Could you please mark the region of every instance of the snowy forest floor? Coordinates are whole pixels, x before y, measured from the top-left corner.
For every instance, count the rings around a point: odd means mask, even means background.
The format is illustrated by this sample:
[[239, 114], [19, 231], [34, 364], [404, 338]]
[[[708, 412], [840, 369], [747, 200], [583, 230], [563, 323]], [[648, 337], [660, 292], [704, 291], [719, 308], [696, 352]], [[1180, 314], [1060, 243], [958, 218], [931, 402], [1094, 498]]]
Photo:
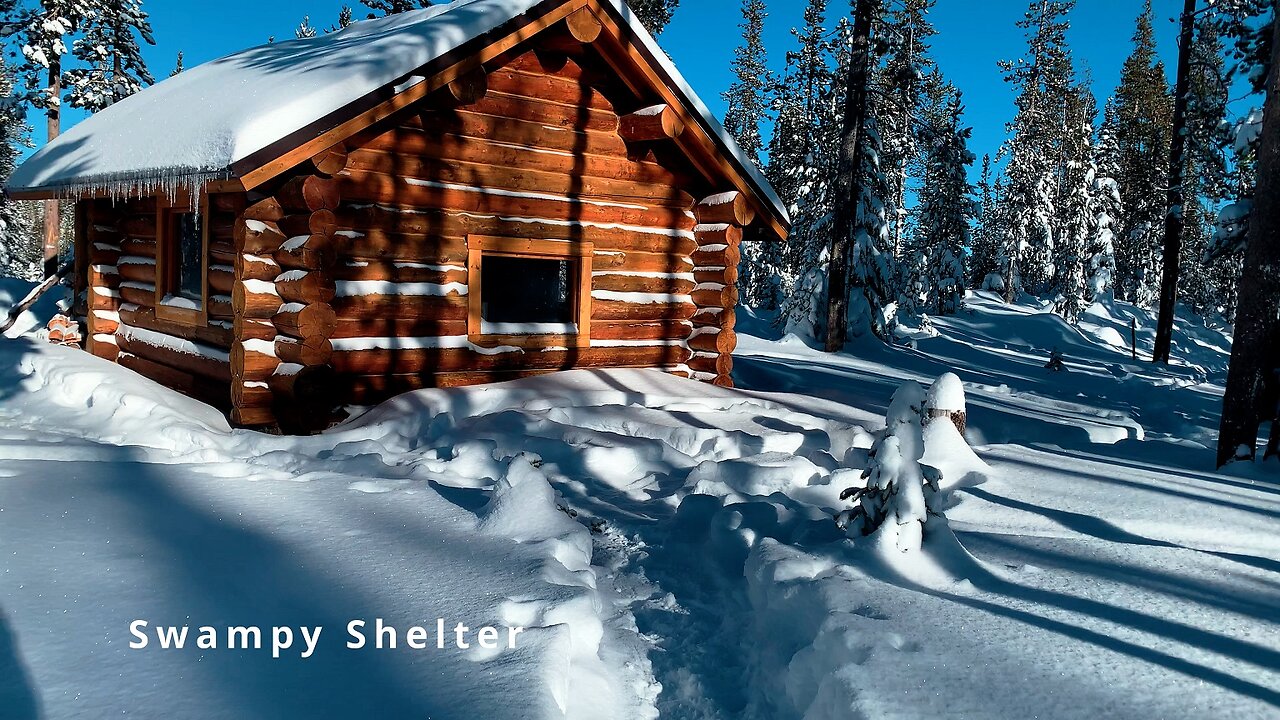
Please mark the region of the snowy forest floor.
[[[923, 718], [1274, 717], [1280, 702], [1280, 465], [1212, 472], [1212, 444], [1230, 343], [1222, 332], [1184, 317], [1177, 330], [1174, 367], [1163, 369], [1129, 359], [1129, 316], [1139, 319], [1139, 351], [1150, 352], [1152, 318], [1124, 304], [1096, 305], [1076, 328], [1039, 308], [971, 296], [964, 314], [934, 321], [940, 335], [904, 345], [857, 344], [833, 357], [795, 340], [744, 336], [734, 368], [741, 390], [725, 390], [648, 371], [571, 372], [502, 385], [407, 394], [316, 438], [282, 438], [231, 430], [217, 413], [95, 357], [22, 339], [0, 340], [0, 708], [5, 718], [129, 715], [156, 718], [403, 717], [460, 718]], [[971, 441], [982, 461], [951, 451], [936, 454], [951, 493], [947, 515], [961, 546], [936, 543], [910, 564], [841, 537], [831, 520], [841, 489], [856, 482], [892, 391], [906, 378], [926, 382], [949, 369], [965, 380]], [[318, 649], [310, 659], [261, 651], [127, 649], [132, 619], [167, 625], [324, 625]], [[379, 617], [394, 626], [519, 624], [530, 627], [515, 651], [344, 649], [346, 621]], [[1069, 369], [1056, 374], [1041, 367], [1056, 347]]]

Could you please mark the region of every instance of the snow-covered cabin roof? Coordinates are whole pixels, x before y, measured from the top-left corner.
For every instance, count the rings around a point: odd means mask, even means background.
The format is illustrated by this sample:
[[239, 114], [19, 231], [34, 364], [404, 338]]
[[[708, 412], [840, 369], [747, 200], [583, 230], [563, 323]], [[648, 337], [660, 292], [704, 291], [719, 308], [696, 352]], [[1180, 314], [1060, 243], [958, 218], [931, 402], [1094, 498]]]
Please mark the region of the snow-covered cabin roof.
[[[277, 42], [255, 47], [197, 66], [148, 88], [82, 121], [33, 155], [14, 172], [8, 186], [14, 193], [71, 196], [101, 192], [122, 195], [199, 186], [207, 181], [241, 177], [267, 151], [298, 135], [303, 143], [331, 128], [322, 124], [413, 77], [429, 73], [488, 38], [503, 36], [571, 0], [458, 0], [450, 4], [354, 23], [341, 31], [313, 38]], [[622, 0], [593, 0], [593, 4], [614, 14], [639, 48], [733, 165], [784, 224], [788, 221], [787, 209], [755, 165], [736, 144]]]

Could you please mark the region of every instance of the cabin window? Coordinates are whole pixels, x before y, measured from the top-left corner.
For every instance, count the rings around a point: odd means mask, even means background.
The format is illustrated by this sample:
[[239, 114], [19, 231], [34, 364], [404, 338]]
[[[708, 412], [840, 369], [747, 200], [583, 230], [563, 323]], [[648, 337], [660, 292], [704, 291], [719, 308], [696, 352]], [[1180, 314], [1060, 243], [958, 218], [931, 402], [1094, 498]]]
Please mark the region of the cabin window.
[[206, 305], [206, 265], [205, 213], [199, 213], [184, 201], [170, 202], [163, 199], [158, 200], [157, 235], [156, 315], [164, 319], [189, 324], [204, 324]]
[[590, 342], [590, 298], [592, 244], [583, 242], [468, 236], [468, 293], [468, 334], [473, 342], [484, 345], [543, 346], [588, 346]]

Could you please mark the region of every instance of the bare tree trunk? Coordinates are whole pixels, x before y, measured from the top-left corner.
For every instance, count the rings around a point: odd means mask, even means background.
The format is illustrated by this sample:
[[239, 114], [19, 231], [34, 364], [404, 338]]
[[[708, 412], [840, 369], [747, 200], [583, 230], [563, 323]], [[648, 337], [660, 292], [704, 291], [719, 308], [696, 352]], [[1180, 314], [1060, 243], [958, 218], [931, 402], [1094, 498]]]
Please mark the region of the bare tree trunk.
[[870, 41], [872, 20], [879, 6], [879, 0], [857, 0], [850, 58], [835, 193], [834, 223], [828, 270], [828, 323], [825, 349], [829, 352], [841, 351], [848, 336], [848, 287], [851, 251], [863, 181], [859, 170], [865, 138], [864, 123], [866, 118], [871, 54]]
[[[60, 238], [60, 221], [59, 202], [55, 200], [45, 200], [44, 205], [45, 210], [43, 239], [44, 277], [50, 277], [57, 273]], [[61, 70], [60, 58], [54, 58], [50, 65], [49, 76], [49, 84], [51, 95], [55, 102], [60, 102], [61, 90], [60, 78]], [[60, 133], [60, 105], [55, 104], [47, 111], [48, 125], [48, 141], [52, 142]]]
[[1184, 186], [1186, 137], [1185, 132], [1189, 89], [1190, 59], [1193, 48], [1196, 6], [1196, 0], [1185, 0], [1181, 21], [1171, 145], [1170, 149], [1166, 215], [1163, 249], [1163, 268], [1158, 319], [1152, 360], [1156, 363], [1168, 364], [1170, 358], [1184, 228]]
[[1242, 274], [1239, 285], [1239, 301], [1230, 364], [1223, 402], [1217, 457], [1219, 468], [1235, 458], [1239, 447], [1251, 458], [1255, 455], [1259, 424], [1265, 418], [1276, 418], [1275, 389], [1277, 311], [1280, 307], [1280, 21], [1275, 21], [1272, 28], [1273, 40], [1262, 131], [1257, 150], [1257, 180]]

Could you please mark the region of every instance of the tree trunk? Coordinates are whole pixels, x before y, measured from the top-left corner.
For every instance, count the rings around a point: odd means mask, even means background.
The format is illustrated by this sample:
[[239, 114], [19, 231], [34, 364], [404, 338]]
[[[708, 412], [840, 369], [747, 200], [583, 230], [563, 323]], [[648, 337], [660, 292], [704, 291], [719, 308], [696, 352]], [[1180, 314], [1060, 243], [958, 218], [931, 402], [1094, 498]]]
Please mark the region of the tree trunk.
[[[44, 276], [51, 277], [57, 272], [60, 234], [60, 209], [58, 200], [46, 200], [44, 204], [45, 211], [43, 240]], [[60, 81], [61, 65], [60, 57], [54, 57], [51, 63], [49, 73], [49, 87], [54, 100], [60, 103], [61, 87]], [[48, 130], [48, 141], [52, 142], [60, 133], [60, 104], [55, 104], [47, 110]]]
[[842, 349], [847, 339], [848, 326], [848, 287], [851, 248], [864, 179], [859, 172], [865, 139], [864, 122], [866, 117], [871, 53], [870, 41], [872, 20], [879, 5], [879, 0], [857, 0], [845, 102], [838, 171], [834, 195], [836, 199], [833, 235], [831, 241], [828, 274], [828, 324], [825, 350], [833, 353]]
[[1166, 215], [1163, 249], [1163, 268], [1158, 319], [1152, 360], [1156, 363], [1168, 364], [1170, 357], [1184, 227], [1184, 174], [1186, 140], [1185, 131], [1189, 89], [1190, 60], [1194, 35], [1196, 0], [1185, 0], [1181, 21], [1171, 145], [1170, 149]]
[[1239, 447], [1244, 447], [1249, 458], [1255, 455], [1259, 423], [1266, 417], [1275, 418], [1274, 394], [1276, 359], [1274, 348], [1277, 328], [1277, 311], [1280, 307], [1280, 22], [1273, 22], [1272, 52], [1262, 130], [1257, 152], [1257, 180], [1242, 274], [1239, 285], [1239, 303], [1219, 435], [1217, 463], [1219, 468], [1235, 458]]

